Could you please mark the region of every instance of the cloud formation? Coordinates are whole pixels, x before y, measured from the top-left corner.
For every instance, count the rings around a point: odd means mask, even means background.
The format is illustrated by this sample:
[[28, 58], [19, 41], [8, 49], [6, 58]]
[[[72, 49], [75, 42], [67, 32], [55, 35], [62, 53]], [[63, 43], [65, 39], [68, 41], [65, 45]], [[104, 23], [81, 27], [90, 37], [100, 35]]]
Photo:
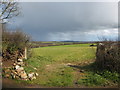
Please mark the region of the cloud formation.
[[[34, 3], [35, 2], [30, 3], [26, 2], [28, 3], [23, 2], [25, 3], [20, 3], [21, 9], [23, 16], [18, 18], [17, 16], [16, 21], [14, 24], [15, 25], [18, 27], [22, 28], [24, 31], [32, 36], [34, 40], [38, 40], [42, 41], [49, 40], [77, 40], [82, 41], [87, 40], [97, 40], [97, 35], [95, 34], [97, 31], [97, 34], [101, 35], [100, 32], [102, 33], [103, 32], [107, 34], [114, 33], [116, 37], [117, 35], [117, 34], [113, 32], [117, 32], [113, 29], [117, 29], [118, 19], [117, 3], [105, 2], [95, 2], [97, 3], [89, 2], [81, 2], [77, 3], [73, 2], [61, 2], [57, 3], [51, 2], [52, 3], [47, 2], [47, 3], [42, 2], [38, 2]], [[103, 31], [106, 30], [105, 32]]]

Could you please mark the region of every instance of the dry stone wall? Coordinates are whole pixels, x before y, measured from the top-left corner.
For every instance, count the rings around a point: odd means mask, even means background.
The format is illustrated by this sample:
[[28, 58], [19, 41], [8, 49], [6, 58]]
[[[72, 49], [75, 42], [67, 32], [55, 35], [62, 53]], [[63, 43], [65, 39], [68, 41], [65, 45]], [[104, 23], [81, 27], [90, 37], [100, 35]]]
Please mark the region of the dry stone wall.
[[36, 79], [36, 78], [38, 75], [39, 74], [34, 72], [28, 73], [27, 74], [24, 68], [25, 64], [24, 65], [23, 59], [19, 59], [15, 62], [14, 63], [12, 68], [10, 68], [8, 67], [3, 70], [4, 77], [8, 78], [12, 77], [13, 79], [26, 80], [31, 80]]

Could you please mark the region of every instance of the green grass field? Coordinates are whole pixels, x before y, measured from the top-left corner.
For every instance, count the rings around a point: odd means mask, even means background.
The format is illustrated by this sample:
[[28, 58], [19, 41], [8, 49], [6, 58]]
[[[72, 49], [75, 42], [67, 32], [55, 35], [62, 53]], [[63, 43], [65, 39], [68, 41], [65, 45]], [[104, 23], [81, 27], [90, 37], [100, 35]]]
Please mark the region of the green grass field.
[[[28, 72], [36, 72], [40, 75], [35, 80], [31, 81], [26, 81], [26, 83], [35, 84], [48, 87], [83, 87], [96, 86], [115, 85], [112, 80], [107, 79], [99, 74], [100, 73], [95, 73], [93, 69], [92, 70], [92, 66], [94, 63], [95, 59], [96, 47], [89, 47], [90, 44], [78, 44], [74, 45], [71, 45], [57, 46], [43, 47], [39, 48], [35, 48], [31, 50], [32, 53], [30, 58], [29, 59], [25, 61], [27, 65], [24, 69]], [[117, 75], [116, 73], [114, 76], [116, 75], [116, 81], [118, 80]], [[94, 76], [97, 78], [96, 80], [94, 77]], [[112, 74], [111, 75], [112, 77]]]

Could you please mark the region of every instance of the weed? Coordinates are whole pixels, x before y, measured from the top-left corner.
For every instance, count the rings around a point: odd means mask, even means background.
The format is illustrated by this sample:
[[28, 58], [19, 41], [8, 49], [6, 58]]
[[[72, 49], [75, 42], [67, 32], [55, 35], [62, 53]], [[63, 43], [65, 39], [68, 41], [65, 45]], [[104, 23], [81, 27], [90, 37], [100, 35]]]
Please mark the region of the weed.
[[102, 86], [107, 84], [108, 82], [108, 80], [107, 80], [98, 74], [94, 73], [90, 73], [92, 74], [88, 74], [86, 77], [86, 78], [78, 80], [78, 84], [82, 84], [88, 86]]
[[118, 83], [119, 81], [119, 74], [116, 72], [111, 72], [107, 70], [106, 70], [102, 72], [96, 72], [99, 74], [103, 77], [107, 79], [113, 81], [111, 82]]

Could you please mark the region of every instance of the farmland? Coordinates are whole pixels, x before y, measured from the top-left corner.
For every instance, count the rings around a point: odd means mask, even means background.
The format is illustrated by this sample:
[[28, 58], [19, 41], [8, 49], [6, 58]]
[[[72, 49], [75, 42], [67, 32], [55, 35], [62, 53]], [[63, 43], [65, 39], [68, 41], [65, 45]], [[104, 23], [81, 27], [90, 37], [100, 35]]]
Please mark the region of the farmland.
[[[30, 51], [32, 52], [28, 60], [25, 61], [26, 65], [25, 70], [28, 72], [36, 72], [40, 75], [37, 78], [37, 79], [30, 81], [19, 81], [29, 84], [38, 85], [48, 87], [97, 87], [112, 86], [116, 86], [118, 81], [118, 74], [116, 73], [111, 74], [113, 73], [107, 71], [103, 72], [97, 72], [96, 74], [96, 70], [93, 68], [95, 59], [96, 47], [92, 47], [88, 46], [91, 44], [78, 44], [74, 45], [70, 45], [56, 46], [48, 47], [34, 48]], [[106, 76], [108, 77], [109, 75], [109, 78], [106, 78]], [[99, 74], [102, 73], [101, 75]]]

